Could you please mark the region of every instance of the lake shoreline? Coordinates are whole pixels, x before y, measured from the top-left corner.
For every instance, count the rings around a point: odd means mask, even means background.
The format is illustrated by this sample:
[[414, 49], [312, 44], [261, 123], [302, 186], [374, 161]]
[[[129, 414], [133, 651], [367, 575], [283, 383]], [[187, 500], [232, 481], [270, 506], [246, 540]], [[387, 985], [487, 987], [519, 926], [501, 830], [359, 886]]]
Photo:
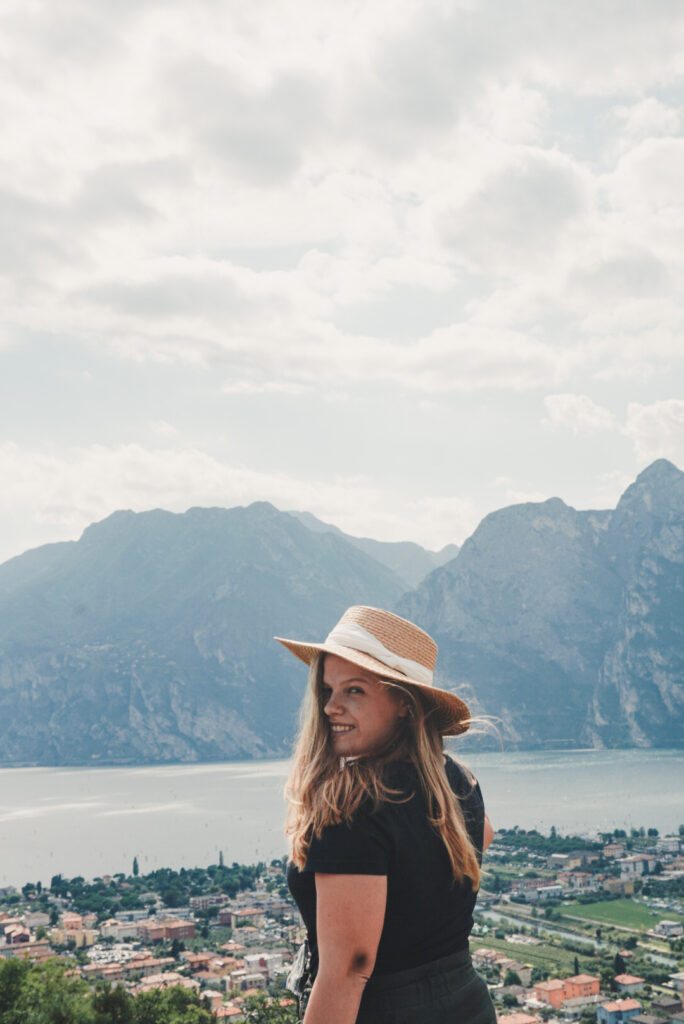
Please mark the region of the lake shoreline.
[[[29, 879], [48, 883], [53, 875], [95, 877], [129, 870], [136, 855], [144, 872], [167, 865], [176, 869], [217, 862], [221, 851], [227, 863], [256, 863], [286, 854], [284, 786], [291, 766], [288, 760], [255, 760], [243, 761], [79, 767], [25, 766], [0, 769], [0, 886], [23, 884]], [[628, 749], [495, 753], [461, 749], [455, 744], [449, 748], [479, 778], [489, 818], [496, 829], [517, 827], [547, 833], [553, 825], [559, 833], [590, 836], [615, 828], [656, 827], [663, 834], [684, 822], [680, 793], [684, 791], [684, 752], [678, 750]]]

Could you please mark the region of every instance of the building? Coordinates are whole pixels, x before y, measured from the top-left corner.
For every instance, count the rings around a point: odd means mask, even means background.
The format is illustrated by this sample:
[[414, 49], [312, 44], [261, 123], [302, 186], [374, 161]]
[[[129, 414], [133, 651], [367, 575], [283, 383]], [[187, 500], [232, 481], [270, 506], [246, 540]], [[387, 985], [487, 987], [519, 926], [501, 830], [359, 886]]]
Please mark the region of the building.
[[21, 943], [28, 943], [30, 940], [30, 930], [20, 923], [6, 928], [4, 932], [5, 940], [8, 945], [15, 945]]
[[219, 924], [233, 928], [251, 925], [257, 928], [262, 927], [265, 915], [263, 910], [252, 906], [238, 909], [227, 908], [220, 911], [219, 916]]
[[680, 852], [681, 844], [679, 837], [663, 837], [658, 839], [656, 846], [656, 851], [663, 854], [676, 856]]
[[172, 918], [159, 921], [150, 921], [140, 922], [139, 931], [140, 938], [147, 942], [155, 942], [191, 939], [195, 937], [195, 926], [193, 922], [176, 918]]
[[81, 974], [87, 980], [97, 977], [108, 980], [113, 983], [124, 980], [124, 972], [121, 963], [101, 963], [93, 962], [82, 967]]
[[652, 1000], [651, 1008], [654, 1013], [669, 1017], [681, 1013], [684, 1009], [681, 997], [674, 996], [659, 997]]
[[652, 874], [655, 870], [657, 862], [655, 856], [649, 855], [635, 855], [621, 859], [619, 864], [622, 877], [638, 877], [649, 874]]
[[635, 890], [634, 877], [626, 876], [619, 879], [615, 878], [608, 878], [603, 881], [602, 886], [605, 890], [611, 893], [616, 893], [629, 896], [634, 895]]
[[562, 885], [553, 883], [555, 884], [546, 885], [541, 887], [537, 890], [538, 898], [541, 899], [549, 899], [553, 898], [562, 899], [564, 892]]
[[164, 958], [154, 958], [141, 951], [125, 963], [121, 964], [121, 968], [126, 978], [131, 978], [139, 973], [143, 978], [158, 973], [164, 969], [175, 964], [174, 959], [170, 957]]
[[100, 925], [100, 935], [104, 938], [112, 937], [117, 940], [121, 940], [128, 937], [135, 938], [139, 938], [139, 925], [134, 922], [123, 922], [116, 919], [109, 919]]
[[533, 990], [536, 997], [540, 1002], [546, 1002], [557, 1010], [561, 1005], [566, 997], [565, 992], [565, 986], [563, 981], [559, 979], [554, 979], [541, 982], [534, 985]]
[[625, 852], [625, 848], [623, 844], [615, 843], [607, 844], [603, 847], [603, 856], [607, 859], [617, 859], [622, 857]]
[[53, 945], [67, 946], [72, 942], [76, 948], [87, 948], [95, 945], [100, 937], [100, 933], [92, 929], [80, 928], [69, 928], [64, 927], [52, 929], [49, 934], [50, 940]]
[[574, 890], [586, 890], [596, 888], [597, 884], [594, 876], [587, 872], [575, 870], [570, 871], [561, 871], [558, 875], [558, 880], [564, 884], [567, 888]]
[[0, 957], [8, 958], [13, 956], [19, 958], [28, 959], [35, 963], [39, 963], [54, 956], [54, 952], [51, 948], [47, 940], [37, 940], [32, 942], [13, 945], [0, 946]]
[[673, 938], [681, 938], [684, 934], [684, 929], [680, 921], [668, 920], [663, 919], [657, 923], [649, 934], [660, 936], [670, 939]]
[[82, 915], [72, 912], [67, 911], [62, 916], [62, 928], [66, 930], [82, 930], [84, 923]]
[[600, 1004], [597, 1008], [596, 1016], [598, 1024], [621, 1024], [631, 1018], [636, 1016], [641, 1010], [641, 1005], [637, 1000], [630, 998]]
[[670, 975], [670, 980], [676, 989], [680, 991], [680, 992], [684, 992], [684, 972], [679, 972]]
[[619, 993], [632, 994], [641, 991], [645, 983], [645, 979], [627, 974], [622, 974], [615, 976], [614, 981]]
[[600, 980], [596, 977], [584, 974], [581, 974], [564, 980], [568, 994], [566, 998], [571, 999], [585, 998], [598, 995], [600, 992]]
[[172, 971], [150, 975], [144, 978], [133, 990], [135, 994], [148, 991], [155, 989], [164, 989], [172, 987], [180, 987], [194, 991], [199, 991], [200, 987], [199, 983], [193, 979], [185, 977], [177, 972]]
[[592, 976], [580, 974], [566, 979], [551, 979], [534, 985], [533, 990], [536, 998], [541, 1002], [546, 1002], [556, 1010], [569, 1000], [589, 998], [600, 995], [600, 985], [599, 978]]
[[194, 911], [205, 911], [214, 906], [224, 907], [229, 901], [228, 895], [221, 893], [210, 893], [190, 898], [189, 903], [190, 909]]

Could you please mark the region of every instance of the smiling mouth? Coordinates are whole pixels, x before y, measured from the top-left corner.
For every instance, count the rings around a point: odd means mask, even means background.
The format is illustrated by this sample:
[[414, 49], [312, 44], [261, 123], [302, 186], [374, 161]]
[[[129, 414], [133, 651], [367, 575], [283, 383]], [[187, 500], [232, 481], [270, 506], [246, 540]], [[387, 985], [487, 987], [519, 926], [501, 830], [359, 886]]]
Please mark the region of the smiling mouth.
[[351, 731], [355, 728], [353, 725], [331, 725], [330, 727], [332, 734], [339, 734]]

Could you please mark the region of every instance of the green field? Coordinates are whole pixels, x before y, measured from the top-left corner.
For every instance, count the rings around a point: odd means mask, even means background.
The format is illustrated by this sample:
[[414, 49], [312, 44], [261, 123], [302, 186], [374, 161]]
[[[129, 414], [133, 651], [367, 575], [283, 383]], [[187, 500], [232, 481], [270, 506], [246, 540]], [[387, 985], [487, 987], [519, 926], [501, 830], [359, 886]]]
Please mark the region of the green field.
[[[543, 943], [532, 945], [510, 943], [504, 940], [497, 939], [490, 935], [482, 936], [471, 936], [470, 946], [473, 951], [481, 947], [496, 949], [525, 964], [529, 964], [533, 966], [543, 966], [553, 974], [558, 973], [566, 976], [574, 974], [575, 953], [565, 949]], [[581, 973], [596, 974], [598, 967], [597, 961], [577, 954]]]
[[670, 912], [653, 912], [644, 906], [629, 899], [602, 901], [563, 908], [562, 913], [569, 918], [578, 917], [599, 921], [606, 924], [620, 926], [637, 931], [645, 932], [654, 927], [657, 922], [662, 919], [684, 921], [681, 916]]

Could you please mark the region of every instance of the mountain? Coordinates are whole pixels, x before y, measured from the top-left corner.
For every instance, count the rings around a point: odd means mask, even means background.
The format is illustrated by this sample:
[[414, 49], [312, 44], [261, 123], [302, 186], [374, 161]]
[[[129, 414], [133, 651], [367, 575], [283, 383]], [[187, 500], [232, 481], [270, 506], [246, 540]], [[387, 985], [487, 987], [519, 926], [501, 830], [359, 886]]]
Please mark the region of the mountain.
[[437, 552], [428, 550], [413, 542], [385, 542], [367, 538], [359, 538], [344, 533], [337, 527], [322, 521], [307, 511], [290, 511], [289, 514], [296, 518], [313, 532], [331, 532], [336, 534], [394, 572], [404, 582], [406, 590], [415, 588], [431, 571], [456, 557], [459, 551], [458, 545], [449, 544]]
[[684, 746], [684, 475], [668, 460], [658, 460], [641, 473], [613, 511], [575, 511], [557, 498], [505, 508], [488, 515], [462, 547], [457, 559], [435, 572], [398, 603], [398, 612], [417, 621], [438, 640], [441, 681], [463, 695], [474, 712], [496, 716], [505, 745], [523, 748], [583, 746]]
[[0, 566], [0, 761], [4, 763], [72, 764], [210, 760], [284, 755], [293, 737], [296, 710], [305, 686], [306, 668], [272, 639], [273, 634], [316, 639], [325, 634], [347, 606], [356, 602], [391, 607], [405, 587], [393, 573], [332, 532], [316, 534], [267, 503], [255, 503], [245, 509], [194, 508], [181, 515], [159, 510], [142, 513], [120, 511], [86, 529], [79, 541], [38, 547]]
[[611, 519], [604, 546], [608, 558], [623, 582], [615, 628], [604, 658], [587, 719], [587, 739], [596, 745], [684, 747], [684, 475], [666, 460], [660, 460], [647, 469], [623, 495]]
[[[392, 545], [352, 538], [310, 516], [281, 512], [263, 501], [242, 509], [194, 508], [185, 513], [120, 511], [86, 529], [79, 541], [42, 546], [0, 565], [0, 764], [115, 764], [283, 756], [289, 751], [307, 669], [272, 639], [273, 634], [315, 640], [324, 637], [346, 607], [357, 602], [395, 609], [427, 629], [439, 643], [438, 682], [464, 695], [474, 713], [497, 718], [505, 748], [535, 749], [580, 746], [684, 746], [684, 475], [669, 461], [659, 459], [640, 474], [613, 510], [577, 511], [558, 498], [503, 508], [488, 515], [452, 560], [433, 568], [407, 592], [405, 573], [423, 571], [428, 554], [416, 545]], [[462, 742], [490, 743], [467, 735]]]

